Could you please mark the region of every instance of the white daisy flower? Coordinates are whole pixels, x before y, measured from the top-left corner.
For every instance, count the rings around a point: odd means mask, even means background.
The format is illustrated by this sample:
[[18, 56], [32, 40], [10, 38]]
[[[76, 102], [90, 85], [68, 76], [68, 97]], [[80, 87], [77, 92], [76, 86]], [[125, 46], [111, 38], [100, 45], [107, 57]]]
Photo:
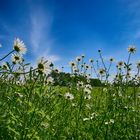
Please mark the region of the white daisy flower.
[[19, 54], [14, 53], [14, 54], [11, 55], [12, 63], [15, 64], [22, 62], [23, 60], [22, 56]]
[[87, 88], [85, 88], [84, 91], [85, 94], [90, 94], [91, 92], [92, 91]]
[[83, 58], [86, 56], [83, 54], [80, 56]]
[[85, 88], [87, 88], [91, 90], [92, 90], [92, 86], [89, 84], [85, 85]]
[[74, 98], [74, 97], [71, 93], [67, 92], [68, 93], [65, 93], [64, 97], [66, 98], [64, 99], [73, 100]]
[[90, 61], [89, 62], [93, 63], [94, 61], [92, 58], [88, 60]]
[[100, 75], [104, 75], [105, 73], [105, 69], [101, 68], [100, 70], [99, 68], [99, 73]]
[[128, 48], [128, 52], [131, 53], [135, 53], [136, 51], [136, 47], [134, 45], [130, 45]]
[[50, 71], [50, 64], [47, 59], [46, 61], [43, 56], [42, 58], [38, 60], [37, 66], [39, 74], [40, 73], [49, 73]]
[[80, 57], [76, 57], [76, 61], [79, 62], [83, 59]]
[[46, 82], [49, 84], [53, 84], [54, 82], [54, 78], [52, 78], [51, 76], [47, 78]]
[[69, 63], [71, 67], [76, 67], [76, 63], [73, 61], [72, 61]]
[[83, 88], [84, 83], [82, 81], [78, 81], [77, 86], [79, 88]]
[[2, 68], [5, 70], [10, 70], [8, 64], [5, 62], [2, 63]]
[[16, 97], [23, 98], [23, 95], [21, 93], [17, 92], [15, 92]]
[[89, 100], [91, 99], [91, 95], [90, 94], [86, 94], [88, 95], [85, 95], [84, 99]]
[[22, 42], [19, 38], [17, 38], [14, 40], [14, 44], [13, 49], [17, 52], [21, 54], [25, 54], [27, 51], [27, 49], [24, 43], [23, 44], [23, 40]]

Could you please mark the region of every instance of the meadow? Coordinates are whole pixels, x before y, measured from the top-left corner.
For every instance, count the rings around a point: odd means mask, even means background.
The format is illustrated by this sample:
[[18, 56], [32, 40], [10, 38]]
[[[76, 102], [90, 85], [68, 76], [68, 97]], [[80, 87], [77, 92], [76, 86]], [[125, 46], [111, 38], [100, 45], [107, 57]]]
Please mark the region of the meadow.
[[[102, 54], [102, 50], [98, 50], [100, 60], [96, 60], [90, 59], [88, 63], [84, 61], [85, 55], [78, 56], [74, 61], [70, 62], [70, 66], [71, 72], [70, 77], [75, 80], [70, 80], [67, 86], [56, 85], [55, 82], [61, 82], [58, 77], [56, 78], [51, 76], [51, 72], [58, 73], [62, 73], [48, 60], [44, 58], [40, 58], [35, 68], [34, 68], [24, 60], [24, 54], [26, 53], [27, 49], [23, 42], [19, 39], [15, 39], [13, 49], [6, 55], [0, 59], [0, 136], [0, 140], [139, 140], [140, 138], [140, 77], [139, 73], [140, 67], [140, 60], [135, 64], [131, 64], [131, 58], [136, 50], [135, 46], [130, 46], [127, 51], [128, 57], [128, 61], [119, 61], [116, 65], [116, 72], [113, 78], [111, 78], [110, 70], [115, 58], [109, 58], [109, 65], [106, 65]], [[98, 87], [93, 85], [91, 87], [91, 80], [93, 74], [102, 82], [102, 86]], [[12, 60], [8, 62], [4, 60], [11, 55]], [[77, 80], [78, 76], [84, 77], [84, 80]], [[134, 68], [136, 74], [132, 73]]]

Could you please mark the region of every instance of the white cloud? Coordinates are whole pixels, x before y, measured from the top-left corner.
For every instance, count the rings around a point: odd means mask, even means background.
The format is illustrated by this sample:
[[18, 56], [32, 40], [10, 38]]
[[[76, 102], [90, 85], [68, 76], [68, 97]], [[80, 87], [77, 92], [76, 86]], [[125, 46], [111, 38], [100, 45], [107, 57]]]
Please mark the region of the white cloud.
[[60, 60], [60, 56], [58, 56], [54, 54], [51, 53], [51, 49], [54, 45], [54, 38], [51, 38], [50, 35], [50, 31], [53, 19], [53, 18], [52, 14], [43, 11], [43, 8], [38, 8], [36, 12], [36, 9], [33, 9], [31, 13], [31, 32], [30, 39], [32, 47], [32, 50], [36, 58], [37, 57], [46, 57], [44, 58], [48, 59], [53, 62], [58, 61]]

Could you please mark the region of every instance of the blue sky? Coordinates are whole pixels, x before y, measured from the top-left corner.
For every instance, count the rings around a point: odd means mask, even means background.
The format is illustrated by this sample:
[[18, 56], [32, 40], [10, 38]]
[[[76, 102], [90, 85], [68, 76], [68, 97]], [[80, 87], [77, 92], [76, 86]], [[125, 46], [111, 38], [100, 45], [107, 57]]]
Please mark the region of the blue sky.
[[98, 55], [97, 50], [102, 49], [106, 59], [112, 56], [117, 60], [126, 59], [127, 55], [126, 50], [129, 44], [135, 44], [138, 50], [132, 61], [139, 59], [140, 53], [140, 48], [139, 50], [140, 42], [140, 0], [0, 0], [0, 42], [3, 46], [0, 50], [0, 54], [1, 56], [5, 54], [12, 49], [13, 41], [15, 37], [18, 37], [24, 41], [28, 49], [28, 53], [26, 55], [26, 60], [34, 64], [38, 57], [44, 56], [48, 59], [51, 59], [58, 66], [63, 66], [67, 67], [69, 61], [82, 54], [85, 54], [87, 59], [91, 58], [98, 59]]

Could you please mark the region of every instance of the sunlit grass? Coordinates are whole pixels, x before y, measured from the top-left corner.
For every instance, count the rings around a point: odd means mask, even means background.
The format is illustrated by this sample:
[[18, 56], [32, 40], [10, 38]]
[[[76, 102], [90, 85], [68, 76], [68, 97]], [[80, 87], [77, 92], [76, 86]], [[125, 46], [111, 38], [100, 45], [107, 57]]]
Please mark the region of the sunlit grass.
[[[54, 73], [61, 74], [61, 72], [55, 69], [53, 64], [44, 58], [41, 58], [38, 62], [36, 68], [32, 68], [29, 63], [24, 60], [23, 55], [27, 50], [23, 42], [17, 39], [12, 51], [0, 59], [1, 62], [0, 77], [0, 140], [32, 140], [30, 139], [39, 140], [51, 140], [58, 139], [62, 140], [69, 139], [76, 140], [74, 139], [83, 140], [116, 140], [120, 139], [125, 140], [131, 139], [132, 140], [140, 140], [140, 86], [140, 79], [139, 74], [140, 66], [140, 62], [138, 61], [135, 68], [136, 73], [131, 75], [132, 65], [130, 62], [132, 53], [135, 53], [136, 49], [134, 46], [128, 48], [128, 61], [124, 61], [118, 62], [116, 68], [117, 72], [113, 80], [110, 77], [110, 69], [113, 64], [114, 58], [109, 59], [110, 64], [106, 66], [101, 50], [98, 51], [101, 64], [97, 60], [95, 63], [92, 58], [87, 64], [84, 60], [84, 55], [76, 58], [76, 60], [70, 63], [71, 67], [71, 72], [68, 83], [68, 86], [62, 86], [54, 83], [63, 83], [59, 76], [55, 77], [52, 77], [52, 72]], [[101, 81], [101, 85], [99, 87], [91, 86], [91, 79], [94, 74]], [[16, 52], [16, 55], [12, 56], [12, 62], [4, 62], [5, 58], [14, 53]], [[62, 77], [65, 82], [67, 77]], [[78, 79], [80, 76], [81, 80]]]

